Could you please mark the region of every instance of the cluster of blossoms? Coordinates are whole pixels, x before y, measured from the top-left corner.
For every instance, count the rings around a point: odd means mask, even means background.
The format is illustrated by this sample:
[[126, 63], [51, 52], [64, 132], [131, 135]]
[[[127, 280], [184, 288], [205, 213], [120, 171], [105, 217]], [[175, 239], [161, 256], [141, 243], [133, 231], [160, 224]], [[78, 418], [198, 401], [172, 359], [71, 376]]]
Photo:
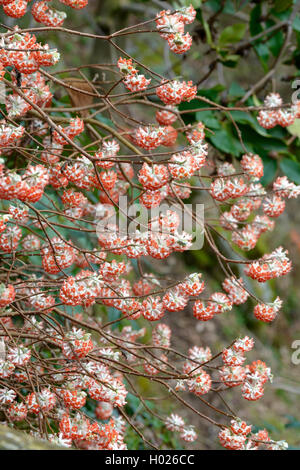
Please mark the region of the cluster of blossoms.
[[[245, 251], [250, 251], [254, 249], [259, 239], [265, 232], [274, 230], [275, 219], [281, 215], [285, 208], [285, 198], [295, 198], [299, 196], [300, 187], [289, 181], [286, 176], [278, 177], [273, 184], [273, 191], [269, 195], [258, 181], [263, 175], [263, 166], [262, 161], [258, 155], [246, 154], [240, 160], [241, 169], [244, 173], [243, 177], [234, 176], [239, 171], [231, 164], [225, 163], [218, 166], [218, 175], [211, 184], [210, 193], [215, 200], [227, 205], [226, 209], [219, 218], [221, 227], [231, 234], [231, 241], [241, 249]], [[265, 254], [262, 258], [247, 263], [244, 271], [246, 275], [259, 282], [264, 282], [288, 274], [293, 266], [288, 258], [287, 251], [280, 247], [270, 254]], [[246, 302], [249, 293], [245, 291], [243, 279], [237, 279], [233, 277], [223, 282], [223, 287], [229, 295], [232, 302], [238, 304]], [[254, 311], [256, 318], [268, 322], [275, 318], [281, 306], [279, 297], [274, 303], [270, 302], [266, 305], [262, 303], [257, 305]], [[203, 304], [199, 314], [208, 319], [212, 318], [212, 314], [209, 314], [207, 307]], [[262, 214], [255, 213], [261, 208]], [[227, 209], [229, 203], [231, 210]], [[251, 222], [247, 221], [251, 218]]]
[[[0, 62], [3, 67], [14, 67], [19, 73], [26, 74], [32, 74], [37, 71], [42, 66], [50, 66], [54, 65], [59, 61], [60, 55], [56, 49], [50, 49], [48, 45], [43, 45], [37, 42], [35, 36], [28, 33], [22, 34], [19, 31], [18, 27], [15, 27], [13, 32], [9, 33], [9, 35], [2, 37], [0, 47]], [[26, 80], [24, 84], [20, 83], [20, 79], [17, 75], [15, 79], [17, 83], [21, 88], [25, 88], [30, 85]]]
[[232, 450], [260, 450], [258, 449], [267, 450], [285, 450], [289, 447], [286, 441], [274, 441], [270, 439], [268, 432], [265, 428], [255, 433], [252, 432], [252, 426], [238, 418], [231, 420], [231, 424], [230, 427], [224, 427], [219, 433], [220, 444], [227, 449]]
[[[285, 209], [285, 199], [296, 198], [300, 193], [300, 188], [282, 175], [276, 179], [269, 194], [259, 181], [263, 175], [263, 162], [259, 155], [247, 153], [242, 156], [238, 167], [228, 163], [216, 163], [209, 155], [205, 126], [201, 121], [186, 126], [176, 105], [194, 100], [198, 89], [191, 81], [162, 80], [153, 91], [156, 124], [142, 124], [131, 129], [115, 126], [118, 131], [99, 120], [108, 135], [101, 136], [89, 122], [86, 130], [84, 114], [79, 117], [66, 110], [63, 117], [51, 114], [52, 94], [42, 68], [54, 65], [60, 60], [57, 51], [37, 42], [36, 37], [17, 28], [2, 36], [0, 46], [0, 79], [4, 77], [9, 90], [0, 127], [0, 250], [4, 265], [0, 286], [0, 379], [0, 414], [6, 424], [29, 423], [36, 435], [63, 446], [94, 450], [126, 450], [125, 406], [128, 392], [136, 393], [131, 377], [139, 376], [166, 386], [173, 394], [190, 393], [194, 398], [207, 399], [215, 392], [215, 382], [224, 390], [240, 386], [242, 398], [253, 402], [263, 396], [265, 383], [272, 378], [270, 368], [259, 359], [245, 366], [246, 355], [253, 347], [255, 341], [247, 336], [236, 340], [221, 352], [213, 354], [209, 347], [194, 345], [185, 356], [171, 347], [171, 328], [166, 324], [190, 306], [195, 319], [207, 321], [232, 310], [253, 297], [244, 278], [237, 278], [232, 271], [222, 282], [223, 291], [210, 292], [207, 280], [198, 272], [187, 273], [179, 279], [170, 280], [164, 270], [159, 274], [159, 261], [189, 250], [193, 243], [193, 234], [181, 228], [181, 213], [175, 210], [190, 197], [194, 188], [204, 191], [218, 209], [217, 229], [234, 245], [243, 250], [252, 250], [261, 236], [274, 228], [275, 221]], [[174, 12], [161, 11], [156, 18], [158, 33], [176, 54], [187, 52], [193, 40], [183, 27], [193, 22], [196, 12], [192, 6]], [[251, 426], [236, 418], [229, 427], [222, 426], [219, 436], [221, 445], [230, 449], [286, 448], [285, 442], [272, 442], [265, 430], [251, 434]], [[255, 281], [264, 282], [287, 274], [292, 268], [286, 251], [280, 247], [256, 260], [243, 262], [244, 274]], [[154, 104], [147, 98], [150, 81], [135, 68], [133, 58], [120, 58], [117, 65], [129, 94], [139, 92], [144, 104]], [[115, 214], [122, 215], [121, 196], [130, 195], [130, 208], [137, 199], [150, 217], [134, 225], [134, 230], [123, 230], [116, 222]], [[65, 15], [51, 8], [49, 1], [35, 1], [31, 10], [35, 20], [48, 26], [61, 26]], [[188, 443], [197, 440], [197, 431], [177, 415], [172, 413], [163, 423]], [[254, 317], [265, 322], [274, 321], [283, 303], [278, 297], [272, 302], [258, 302], [254, 308]], [[25, 13], [28, 1], [22, 0], [0, 0], [6, 13], [14, 17]], [[265, 103], [281, 125], [287, 117], [277, 111], [279, 98], [272, 94]], [[86, 7], [88, 0], [59, 0], [64, 4], [76, 9]], [[162, 202], [172, 202], [171, 209], [155, 212]], [[12, 169], [12, 159], [20, 155], [23, 160]], [[127, 221], [136, 222], [135, 214], [127, 212]], [[170, 152], [153, 153], [160, 147], [167, 147]], [[106, 107], [112, 86], [103, 100]], [[49, 426], [49, 432], [43, 433], [41, 424]], [[111, 327], [120, 321], [120, 329]], [[128, 149], [135, 154], [123, 155]], [[202, 175], [209, 184], [202, 183]]]
[[[6, 96], [6, 108], [9, 118], [22, 117], [35, 106], [43, 108], [50, 105], [53, 97], [43, 75], [39, 72], [41, 67], [47, 67], [55, 65], [60, 60], [60, 55], [56, 49], [50, 49], [48, 45], [42, 45], [36, 41], [36, 37], [28, 33], [24, 34], [20, 33], [17, 26], [13, 32], [1, 39], [0, 48], [0, 80], [4, 78], [7, 67], [13, 67], [10, 77], [13, 88], [12, 93]], [[3, 135], [4, 142], [0, 146], [8, 146], [11, 142], [11, 137], [7, 136], [7, 143]], [[5, 127], [1, 126], [1, 135], [5, 133]], [[19, 140], [23, 133], [17, 137]]]
[[137, 69], [132, 65], [132, 59], [124, 59], [120, 58], [118, 62], [118, 67], [123, 76], [124, 74], [123, 82], [127, 89], [133, 92], [143, 91], [147, 88], [151, 81], [151, 79], [146, 79], [144, 75], [138, 73]]
[[[35, 373], [43, 374], [48, 370], [40, 366], [37, 370], [31, 354], [31, 349], [23, 344], [9, 349], [5, 358], [0, 360], [0, 374], [2, 385], [11, 383], [13, 388], [5, 387], [0, 389], [0, 400], [1, 408], [5, 410], [8, 421], [12, 423], [23, 421], [35, 415], [46, 417], [57, 424], [59, 432], [48, 437], [49, 440], [62, 446], [71, 447], [74, 442], [78, 448], [94, 450], [110, 449], [122, 450], [126, 449], [123, 438], [126, 426], [120, 415], [114, 408], [125, 406], [127, 392], [120, 374], [111, 373], [105, 359], [110, 357], [110, 349], [104, 349], [92, 358], [88, 357], [94, 346], [88, 334], [82, 330], [74, 328], [63, 338], [55, 329], [47, 328], [45, 324], [35, 321], [29, 321], [25, 328], [26, 333], [36, 334], [37, 328], [53, 343], [54, 347], [60, 349], [65, 360], [61, 367], [55, 369], [54, 383], [45, 381], [44, 386], [37, 391], [30, 392], [32, 381], [36, 380]], [[96, 403], [95, 418], [91, 423], [81, 410], [85, 405], [88, 394]], [[30, 390], [26, 395], [21, 395], [21, 402], [17, 397], [15, 389]], [[68, 362], [73, 359], [83, 359], [82, 363]]]
[[[25, 130], [23, 126], [16, 126], [2, 122], [0, 125], [0, 148], [1, 150], [6, 147], [12, 146], [18, 143], [21, 139], [23, 135]], [[2, 161], [0, 169], [2, 174], [4, 169], [3, 160]]]
[[180, 416], [172, 413], [166, 420], [166, 428], [171, 431], [174, 432], [179, 432], [182, 439], [187, 442], [194, 442], [197, 438], [197, 434], [193, 426], [187, 426], [185, 423], [184, 419]]
[[254, 343], [253, 338], [245, 337], [234, 342], [233, 346], [224, 350], [222, 356], [224, 366], [220, 372], [222, 382], [229, 387], [233, 387], [241, 385], [242, 397], [250, 401], [255, 401], [259, 399], [263, 396], [264, 392], [263, 386], [268, 380], [272, 380], [271, 370], [267, 367], [265, 363], [259, 360], [243, 367], [243, 365], [246, 359], [245, 354], [253, 348]]
[[219, 292], [214, 292], [209, 298], [207, 302], [200, 300], [198, 300], [194, 303], [193, 310], [194, 317], [198, 319], [198, 320], [207, 321], [213, 318], [215, 314], [220, 314], [226, 311], [232, 309], [232, 303], [228, 296], [223, 293]]
[[260, 125], [266, 129], [270, 129], [278, 125], [282, 127], [286, 127], [292, 125], [296, 119], [300, 117], [299, 108], [297, 104], [291, 107], [287, 108], [283, 108], [281, 107], [283, 103], [281, 96], [277, 93], [271, 93], [266, 96], [264, 103], [264, 107], [268, 109], [259, 110], [258, 117], [258, 121]]
[[[222, 356], [224, 365], [220, 370], [220, 375], [222, 383], [229, 388], [241, 386], [242, 396], [246, 399], [251, 401], [258, 400], [263, 394], [263, 386], [268, 380], [272, 380], [271, 370], [263, 362], [259, 360], [243, 367], [242, 365], [246, 359], [245, 352], [249, 352], [253, 347], [254, 343], [253, 339], [246, 336], [235, 341], [232, 347], [224, 350]], [[238, 418], [232, 420], [229, 427], [222, 426], [219, 435], [220, 444], [224, 447], [231, 450], [259, 450], [260, 448], [271, 450], [282, 450], [288, 447], [286, 441], [272, 441], [266, 430], [261, 430], [256, 433], [252, 433], [252, 426]], [[213, 358], [209, 347], [205, 348], [195, 346], [189, 350], [189, 359], [184, 363], [183, 370], [185, 374], [192, 375], [193, 379], [179, 380], [176, 385], [176, 391], [184, 391], [187, 387], [190, 392], [201, 395], [207, 394], [211, 390], [212, 380], [210, 375], [203, 369]], [[187, 426], [183, 418], [177, 414], [172, 413], [165, 421], [166, 428], [171, 431], [180, 433], [180, 437], [186, 441], [191, 442], [197, 438], [196, 433], [192, 426]]]
[[288, 257], [287, 258], [288, 251], [283, 249], [282, 247], [279, 247], [270, 254], [265, 254], [262, 258], [251, 263], [245, 268], [245, 273], [252, 278], [260, 282], [266, 282], [267, 280], [282, 276], [288, 274], [292, 268], [292, 264]]
[[161, 37], [167, 41], [171, 51], [177, 54], [182, 54], [188, 51], [192, 44], [192, 36], [188, 33], [184, 33], [184, 29], [185, 25], [193, 23], [196, 16], [196, 12], [192, 5], [178, 9], [175, 13], [171, 13], [168, 9], [167, 11], [163, 10], [157, 14], [156, 21], [157, 28]]
[[185, 101], [191, 101], [195, 97], [197, 93], [197, 89], [191, 81], [185, 82], [186, 81], [181, 82], [176, 80], [174, 80], [167, 82], [163, 81], [159, 87], [157, 87], [156, 92], [157, 96], [167, 105], [177, 105]]
[[[56, 9], [50, 7], [50, 0], [45, 0], [43, 1], [38, 1], [34, 2], [31, 8], [31, 13], [34, 19], [38, 22], [43, 24], [47, 26], [57, 27], [62, 25], [67, 16], [65, 12], [56, 10]], [[3, 8], [3, 11], [7, 16], [15, 18], [20, 18], [24, 16], [27, 12], [28, 6], [31, 0], [0, 0], [0, 4]], [[62, 3], [74, 9], [82, 9], [88, 5], [88, 0], [58, 0]]]
[[[40, 200], [49, 181], [49, 177], [47, 169], [42, 165], [37, 165], [35, 166], [29, 165], [23, 174], [21, 175], [15, 172], [4, 171], [0, 176], [0, 191], [1, 199], [6, 200], [11, 200], [16, 199], [23, 202], [36, 202]], [[17, 226], [12, 227], [7, 225], [7, 230], [2, 234], [3, 240], [4, 240], [12, 229], [17, 229]]]

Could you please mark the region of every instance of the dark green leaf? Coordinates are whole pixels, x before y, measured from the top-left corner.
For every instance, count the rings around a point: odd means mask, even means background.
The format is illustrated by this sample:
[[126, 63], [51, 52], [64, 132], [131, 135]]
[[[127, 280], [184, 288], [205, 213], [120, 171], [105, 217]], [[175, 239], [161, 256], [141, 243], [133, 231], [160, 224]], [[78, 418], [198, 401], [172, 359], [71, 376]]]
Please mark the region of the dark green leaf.
[[233, 136], [229, 127], [224, 127], [223, 129], [217, 130], [214, 135], [209, 137], [210, 142], [219, 150], [233, 155], [238, 156], [244, 151], [238, 139]]
[[238, 123], [245, 124], [249, 124], [252, 128], [256, 130], [256, 132], [265, 137], [269, 137], [269, 135], [267, 131], [258, 124], [257, 120], [252, 114], [241, 111], [233, 111], [230, 113], [233, 119]]
[[232, 82], [231, 84], [228, 92], [229, 96], [236, 98], [238, 98], [244, 96], [245, 92], [244, 88], [243, 88], [236, 82]]
[[252, 36], [254, 36], [260, 33], [263, 29], [261, 25], [260, 18], [261, 20], [261, 6], [262, 5], [258, 4], [252, 9], [251, 13], [250, 18], [249, 28], [250, 26], [250, 32]]
[[283, 45], [284, 41], [284, 36], [282, 31], [280, 30], [275, 34], [267, 41], [267, 45], [274, 57], [277, 57]]
[[224, 65], [227, 67], [234, 68], [237, 64], [240, 58], [240, 56], [236, 54], [228, 54], [230, 55], [226, 55], [222, 61], [223, 65]]
[[267, 45], [263, 43], [259, 43], [254, 46], [254, 49], [265, 71], [269, 70], [268, 69], [268, 61], [270, 54], [269, 49]]
[[284, 21], [289, 20], [291, 12], [291, 9], [287, 9], [281, 12], [276, 12], [275, 8], [274, 10], [273, 8], [270, 13], [274, 16], [282, 21]]
[[267, 138], [259, 133], [249, 125], [239, 124], [240, 131], [241, 131], [244, 143], [248, 150], [257, 153], [261, 156], [269, 157], [268, 156], [269, 151], [282, 152], [286, 151], [286, 146], [285, 142], [280, 139], [275, 138], [271, 137]]
[[202, 13], [201, 9], [197, 9], [196, 12], [196, 16], [203, 26], [206, 35], [207, 43], [210, 45], [214, 44], [213, 43], [211, 34], [209, 26]]
[[292, 25], [294, 30], [298, 32], [300, 32], [300, 16], [298, 15], [297, 15], [294, 20]]
[[214, 111], [200, 111], [196, 113], [196, 119], [203, 122], [205, 125], [207, 127], [211, 129], [219, 129], [222, 127], [221, 126], [217, 118], [216, 113], [212, 112]]
[[267, 158], [263, 158], [264, 168], [264, 176], [260, 179], [260, 183], [265, 186], [266, 186], [271, 183], [274, 179], [277, 169], [277, 161], [268, 157]]
[[290, 8], [293, 4], [293, 0], [275, 0], [274, 9], [277, 13], [280, 13], [285, 11]]
[[244, 37], [246, 30], [247, 26], [243, 23], [236, 23], [235, 25], [229, 26], [224, 29], [220, 35], [219, 39], [218, 44], [221, 47], [226, 46], [226, 45], [238, 42]]
[[289, 159], [287, 158], [283, 158], [280, 163], [280, 167], [283, 173], [292, 181], [297, 184], [300, 184], [300, 163]]

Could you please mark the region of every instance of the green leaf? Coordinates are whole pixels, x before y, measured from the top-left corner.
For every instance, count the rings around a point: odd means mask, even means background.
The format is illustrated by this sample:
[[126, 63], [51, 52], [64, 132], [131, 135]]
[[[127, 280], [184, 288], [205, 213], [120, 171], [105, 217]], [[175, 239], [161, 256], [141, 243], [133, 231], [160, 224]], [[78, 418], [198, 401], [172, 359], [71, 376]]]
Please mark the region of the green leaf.
[[224, 127], [216, 131], [214, 135], [209, 137], [210, 142], [218, 149], [223, 152], [231, 154], [235, 156], [239, 156], [243, 151], [243, 149], [238, 139], [233, 136], [229, 127]]
[[254, 46], [254, 49], [265, 71], [269, 70], [268, 69], [268, 60], [270, 56], [270, 54], [269, 49], [267, 45], [263, 43], [259, 43]]
[[252, 105], [253, 103], [253, 105], [258, 107], [262, 105], [262, 103], [259, 99], [256, 94], [253, 94], [252, 98], [253, 102]]
[[276, 160], [269, 158], [263, 158], [264, 170], [264, 176], [260, 179], [260, 183], [265, 186], [266, 186], [271, 183], [274, 179], [275, 175], [277, 171], [277, 164]]
[[273, 8], [270, 13], [270, 14], [274, 16], [282, 21], [284, 21], [289, 20], [291, 12], [291, 9], [286, 9], [283, 11], [278, 12]]
[[236, 13], [237, 9], [235, 8], [234, 7], [233, 3], [235, 3], [231, 0], [226, 0], [225, 4], [225, 8], [224, 8], [223, 12], [228, 14], [232, 14]]
[[274, 9], [276, 13], [280, 13], [285, 11], [290, 8], [293, 4], [293, 0], [275, 0]]
[[216, 115], [217, 114], [212, 111], [206, 110], [208, 111], [200, 111], [196, 113], [196, 119], [203, 122], [205, 125], [207, 127], [211, 129], [219, 129], [222, 127], [221, 126], [216, 116]]
[[292, 24], [292, 26], [295, 31], [300, 32], [300, 19], [299, 15], [297, 15], [294, 20]]
[[254, 36], [257, 34], [259, 34], [263, 29], [260, 23], [261, 15], [261, 4], [257, 4], [251, 11], [250, 20], [249, 26], [251, 35]]
[[[217, 85], [209, 89], [199, 89], [197, 93], [198, 96], [202, 96], [207, 98], [215, 102], [218, 102], [218, 95], [226, 88], [222, 85]], [[206, 107], [210, 106], [208, 104], [199, 100], [194, 99], [189, 102], [182, 102], [179, 106], [179, 111], [186, 110], [192, 110], [196, 108]], [[186, 113], [182, 115], [182, 116], [186, 124], [193, 123], [195, 118], [195, 113]]]
[[268, 156], [269, 151], [281, 152], [286, 151], [286, 146], [285, 142], [281, 139], [275, 138], [271, 135], [269, 138], [259, 133], [254, 129], [248, 125], [243, 124], [239, 124], [240, 132], [241, 130], [243, 140], [246, 147], [250, 152], [257, 153], [261, 156], [269, 157]]
[[236, 82], [232, 82], [229, 88], [228, 95], [235, 98], [239, 98], [243, 96], [244, 96], [245, 92], [244, 88], [243, 88]]
[[202, 13], [201, 9], [197, 9], [196, 18], [200, 21], [203, 26], [205, 32], [208, 45], [212, 46], [210, 47], [215, 47], [213, 43], [211, 34], [210, 30], [209, 25], [205, 19]]
[[226, 27], [222, 32], [219, 38], [218, 44], [221, 48], [229, 44], [235, 43], [240, 41], [244, 36], [246, 31], [247, 25], [243, 23], [237, 23], [233, 25]]
[[205, 5], [211, 9], [212, 11], [217, 12], [222, 10], [224, 13], [233, 14], [236, 12], [236, 7], [235, 9], [232, 0], [228, 0], [224, 1], [225, 5], [222, 5], [223, 2], [220, 2], [220, 0], [209, 0], [205, 2]]
[[280, 167], [283, 173], [292, 181], [297, 184], [300, 184], [300, 163], [289, 159], [285, 158], [280, 161]]
[[206, 2], [206, 6], [210, 8], [211, 10], [215, 12], [219, 11], [220, 7], [220, 2], [217, 0], [209, 0]]
[[196, 95], [203, 96], [212, 100], [213, 101], [215, 101], [220, 93], [226, 89], [226, 87], [220, 84], [219, 84], [209, 89], [199, 89]]
[[236, 54], [227, 54], [222, 60], [223, 66], [224, 64], [227, 68], [228, 67], [234, 68], [237, 64], [240, 58], [240, 56]]
[[274, 128], [270, 129], [267, 131], [270, 137], [273, 137], [282, 141], [287, 137], [286, 133], [286, 129], [279, 126], [275, 126]]
[[257, 133], [265, 137], [270, 137], [270, 136], [266, 130], [259, 125], [256, 118], [251, 114], [241, 111], [233, 111], [230, 113], [233, 119], [238, 123], [245, 124], [249, 124], [252, 128], [256, 130]]
[[282, 31], [280, 30], [275, 34], [267, 41], [267, 45], [274, 57], [277, 57], [283, 45], [284, 41], [284, 36]]
[[300, 138], [300, 119], [295, 119], [294, 123], [291, 125], [287, 127], [287, 129], [291, 134]]

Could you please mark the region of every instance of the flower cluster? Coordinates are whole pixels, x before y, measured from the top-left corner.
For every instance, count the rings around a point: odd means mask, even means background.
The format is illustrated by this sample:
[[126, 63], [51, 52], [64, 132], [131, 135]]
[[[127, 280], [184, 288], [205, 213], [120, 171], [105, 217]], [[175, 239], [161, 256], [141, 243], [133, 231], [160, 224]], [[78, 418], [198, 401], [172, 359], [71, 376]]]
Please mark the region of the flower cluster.
[[256, 433], [252, 433], [252, 426], [238, 418], [231, 420], [231, 427], [224, 427], [219, 433], [220, 444], [227, 449], [232, 450], [256, 450], [260, 449], [265, 450], [283, 450], [287, 449], [288, 445], [285, 441], [272, 441], [269, 436], [267, 431], [264, 429], [260, 430]]
[[161, 37], [167, 41], [171, 51], [177, 54], [182, 54], [186, 52], [190, 49], [192, 42], [192, 36], [188, 33], [184, 33], [184, 28], [186, 24], [191, 24], [194, 20], [196, 16], [196, 12], [192, 5], [188, 7], [184, 7], [178, 10], [174, 13], [171, 13], [170, 10], [162, 11], [157, 14], [156, 21], [157, 28]]
[[[67, 16], [65, 12], [59, 11], [49, 6], [50, 0], [45, 0], [43, 1], [38, 1], [34, 2], [31, 9], [31, 13], [33, 17], [36, 21], [45, 25], [54, 27], [61, 26]], [[0, 4], [3, 8], [3, 11], [7, 16], [15, 18], [21, 18], [26, 14], [30, 0], [0, 0]], [[74, 9], [82, 9], [88, 5], [88, 0], [58, 0], [62, 3]]]
[[[58, 63], [60, 53], [46, 45], [40, 44], [35, 36], [16, 27], [2, 35], [0, 46], [0, 76], [8, 90], [0, 124], [0, 252], [3, 269], [0, 273], [0, 412], [7, 426], [22, 426], [36, 435], [62, 446], [93, 450], [126, 450], [126, 422], [141, 434], [139, 410], [127, 418], [126, 401], [140, 394], [138, 377], [167, 391], [179, 403], [189, 406], [181, 394], [188, 394], [224, 417], [229, 414], [213, 406], [215, 394], [240, 387], [242, 398], [254, 402], [263, 396], [265, 384], [273, 378], [270, 369], [260, 358], [246, 365], [247, 355], [254, 346], [254, 339], [245, 335], [218, 349], [197, 343], [184, 353], [171, 344], [173, 322], [183, 315], [200, 328], [208, 326], [197, 322], [222, 321], [250, 299], [255, 300], [254, 317], [268, 324], [276, 318], [282, 306], [281, 298], [260, 300], [251, 293], [255, 281], [264, 282], [288, 274], [292, 267], [287, 251], [280, 247], [256, 259], [243, 257], [241, 250], [251, 251], [265, 233], [274, 229], [276, 220], [284, 211], [287, 200], [299, 196], [300, 186], [279, 175], [268, 190], [260, 182], [264, 172], [263, 160], [257, 154], [246, 152], [231, 163], [210, 151], [206, 138], [210, 130], [200, 121], [186, 123], [180, 104], [197, 98], [197, 86], [190, 81], [166, 79], [123, 52], [117, 64], [107, 65], [108, 73], [115, 77], [117, 65], [121, 79], [88, 81], [92, 92], [82, 90], [82, 94], [97, 96], [111, 119], [102, 116], [102, 109], [91, 106], [68, 107], [69, 101], [64, 99], [60, 111], [53, 96], [51, 83], [74, 92], [76, 88], [42, 69]], [[184, 225], [181, 211], [184, 201], [199, 194], [213, 215], [203, 222], [192, 208], [189, 213], [219, 261], [225, 276], [211, 286], [207, 274], [186, 268], [184, 275], [176, 272], [179, 255], [193, 247], [194, 232]], [[184, 27], [195, 20], [196, 10], [191, 6], [172, 11], [161, 11], [156, 17], [156, 35], [168, 42], [171, 51], [181, 55], [190, 48], [192, 39]], [[285, 441], [273, 442], [264, 429], [254, 434], [252, 426], [233, 415], [229, 425], [220, 425], [219, 441], [227, 449], [287, 448]], [[278, 94], [270, 94], [258, 118], [264, 127], [289, 125], [298, 113], [285, 109]], [[179, 415], [160, 416], [158, 409], [141, 399], [140, 403], [169, 429], [189, 444], [197, 439], [197, 430]], [[54, 9], [50, 1], [35, 1], [31, 6], [32, 18], [58, 33], [66, 15]], [[0, 0], [4, 12], [11, 16], [22, 17], [30, 3], [22, 0]], [[216, 241], [219, 236], [235, 251], [233, 260], [224, 255]], [[85, 8], [89, 0], [59, 0], [65, 5], [75, 9]], [[148, 109], [145, 115], [131, 112], [131, 101]], [[136, 65], [150, 73], [151, 80], [138, 72]], [[124, 209], [122, 195], [127, 197], [128, 207]], [[119, 86], [123, 92], [113, 92]]]
[[[38, 70], [42, 66], [50, 66], [54, 65], [59, 61], [60, 55], [56, 49], [50, 49], [48, 45], [42, 45], [36, 42], [36, 37], [28, 33], [20, 34], [17, 26], [10, 35], [3, 38], [0, 47], [0, 61], [3, 67], [14, 66], [18, 72], [25, 74], [32, 74]], [[20, 85], [25, 88], [26, 83]]]
[[190, 101], [196, 96], [197, 90], [196, 86], [193, 86], [193, 83], [190, 81], [186, 82], [182, 82], [175, 80], [167, 82], [163, 81], [160, 86], [156, 90], [157, 96], [167, 105], [177, 105], [184, 101]]
[[247, 265], [245, 269], [245, 273], [250, 277], [260, 282], [266, 282], [267, 280], [282, 276], [288, 274], [292, 268], [292, 264], [288, 257], [287, 258], [288, 251], [283, 249], [282, 247], [279, 247], [270, 254], [265, 254], [262, 258]]
[[136, 92], [145, 90], [151, 82], [151, 79], [146, 79], [144, 75], [138, 73], [137, 69], [132, 65], [132, 59], [124, 59], [120, 58], [118, 62], [118, 67], [121, 73], [124, 75], [123, 82], [127, 89], [132, 92]]
[[282, 108], [282, 99], [278, 93], [271, 93], [267, 95], [264, 101], [264, 105], [267, 109], [260, 110], [258, 114], [258, 121], [260, 125], [266, 129], [270, 129], [278, 125], [282, 127], [286, 127], [291, 125], [294, 123], [295, 119], [299, 117], [298, 109], [297, 106], [293, 106], [290, 108]]
[[187, 426], [185, 423], [184, 419], [180, 416], [176, 414], [172, 414], [167, 418], [166, 419], [166, 428], [171, 431], [180, 433], [180, 437], [185, 441], [188, 442], [192, 442], [196, 440], [197, 438], [197, 434], [195, 431], [193, 426]]

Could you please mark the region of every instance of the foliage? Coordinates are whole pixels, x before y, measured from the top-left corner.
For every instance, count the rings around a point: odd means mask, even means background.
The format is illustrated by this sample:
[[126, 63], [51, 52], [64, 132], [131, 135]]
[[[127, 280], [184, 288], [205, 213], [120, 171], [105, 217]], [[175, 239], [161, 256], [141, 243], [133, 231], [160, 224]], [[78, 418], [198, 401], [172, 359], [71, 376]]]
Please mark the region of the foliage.
[[[299, 76], [300, 19], [297, 0], [252, 2], [240, 0], [173, 2], [168, 11], [157, 11], [157, 2], [100, 2], [88, 5], [87, 0], [68, 0], [28, 3], [20, 0], [0, 1], [8, 20], [1, 26], [0, 79], [8, 92], [1, 107], [0, 244], [2, 266], [0, 291], [2, 354], [0, 362], [0, 411], [3, 422], [64, 446], [91, 449], [174, 449], [195, 445], [205, 426], [217, 430], [220, 444], [227, 449], [286, 449], [287, 445], [280, 435], [299, 425], [296, 416], [273, 422], [266, 412], [264, 429], [241, 420], [241, 409], [233, 411], [231, 403], [236, 395], [250, 402], [260, 399], [272, 374], [269, 366], [252, 353], [254, 338], [240, 333], [247, 324], [255, 332], [269, 330], [282, 311], [277, 278], [288, 275], [292, 265], [286, 250], [274, 247], [270, 234], [287, 203], [300, 194], [300, 111], [293, 81]], [[183, 209], [186, 202], [205, 204], [204, 249], [191, 250], [193, 233], [179, 230], [180, 219], [174, 208]], [[175, 343], [177, 322], [186, 317], [187, 332], [215, 321], [223, 338], [196, 343], [187, 351]], [[134, 234], [112, 225], [124, 212], [119, 197], [127, 195], [132, 210], [138, 201], [149, 217], [144, 227], [138, 213], [126, 214], [126, 223], [136, 221]], [[151, 211], [164, 202], [172, 203], [172, 210], [154, 217]], [[199, 229], [201, 224], [193, 208], [192, 217]], [[272, 354], [279, 354], [275, 343]]]

